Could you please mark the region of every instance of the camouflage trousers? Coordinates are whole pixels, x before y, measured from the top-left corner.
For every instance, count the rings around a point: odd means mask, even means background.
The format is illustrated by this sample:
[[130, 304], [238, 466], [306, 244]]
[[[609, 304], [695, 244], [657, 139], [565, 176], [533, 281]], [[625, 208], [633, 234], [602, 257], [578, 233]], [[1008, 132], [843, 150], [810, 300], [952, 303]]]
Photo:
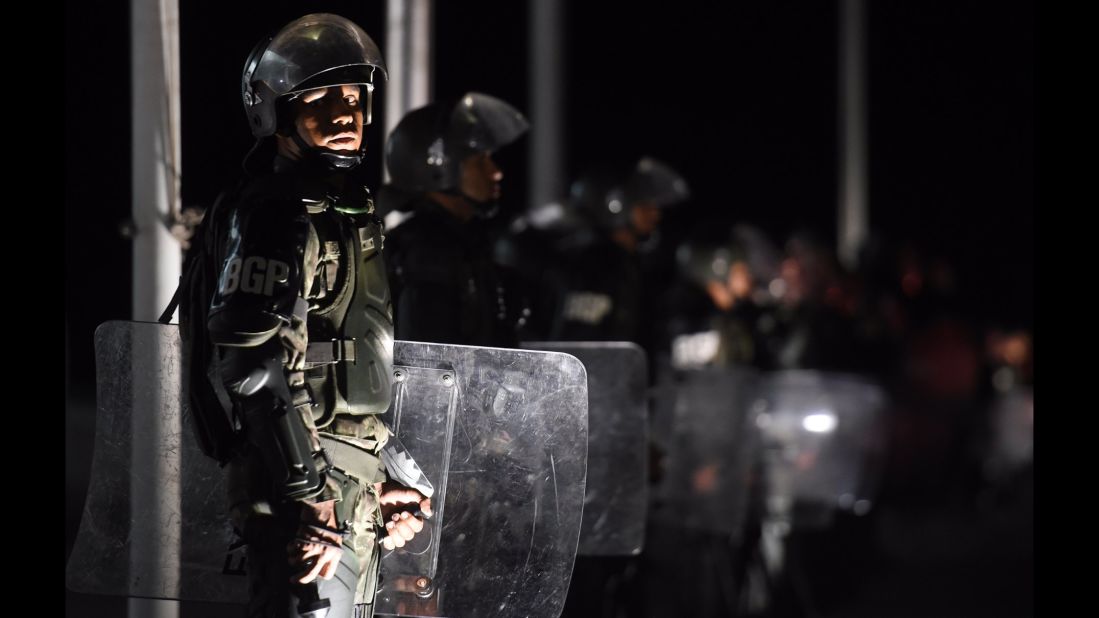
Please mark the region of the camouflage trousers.
[[247, 545], [247, 568], [249, 579], [249, 616], [257, 618], [299, 618], [298, 606], [303, 596], [318, 595], [333, 603], [329, 618], [372, 618], [380, 564], [379, 532], [383, 526], [376, 484], [385, 479], [378, 454], [388, 434], [378, 418], [368, 417], [339, 418], [319, 433], [321, 443], [330, 454], [333, 467], [328, 473], [326, 486], [317, 500], [336, 499], [336, 517], [346, 532], [343, 542], [344, 554], [332, 580], [318, 580], [314, 588], [288, 583], [292, 574], [288, 562], [287, 546], [295, 536], [300, 522], [301, 503], [269, 500], [262, 460], [257, 456], [243, 456], [226, 465], [231, 521]]

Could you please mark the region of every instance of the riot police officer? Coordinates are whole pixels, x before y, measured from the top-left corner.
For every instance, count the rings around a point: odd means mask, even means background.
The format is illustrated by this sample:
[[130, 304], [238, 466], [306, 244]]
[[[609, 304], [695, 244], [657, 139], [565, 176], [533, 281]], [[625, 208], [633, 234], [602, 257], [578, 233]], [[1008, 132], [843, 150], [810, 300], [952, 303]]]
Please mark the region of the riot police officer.
[[409, 112], [394, 129], [386, 143], [386, 165], [392, 180], [385, 193], [393, 199], [392, 209], [413, 213], [386, 238], [386, 253], [395, 304], [396, 337], [406, 340], [499, 347], [517, 347], [517, 331], [529, 316], [518, 277], [494, 262], [488, 220], [496, 213], [503, 173], [492, 157], [498, 149], [518, 139], [529, 127], [523, 115], [508, 103], [488, 95], [471, 92], [454, 101], [437, 102]]
[[672, 289], [666, 302], [668, 317], [663, 320], [668, 342], [662, 342], [661, 351], [669, 356], [673, 367], [680, 370], [708, 366], [753, 366], [764, 371], [773, 367], [764, 336], [773, 320], [768, 312], [770, 301], [767, 285], [778, 270], [776, 252], [759, 230], [745, 225], [736, 225], [729, 239], [719, 242], [693, 240], [682, 244], [675, 253], [682, 279]]
[[[416, 491], [388, 483], [379, 455], [390, 434], [378, 417], [390, 404], [393, 332], [387, 280], [381, 253], [382, 230], [368, 192], [348, 174], [362, 161], [375, 81], [386, 74], [381, 54], [366, 32], [344, 17], [315, 13], [295, 20], [253, 48], [242, 74], [242, 98], [250, 127], [258, 142], [245, 160], [246, 177], [214, 205], [188, 258], [192, 298], [208, 299], [208, 313], [183, 301], [180, 326], [190, 354], [192, 408], [205, 431], [204, 444], [230, 444], [215, 454], [227, 464], [231, 519], [248, 546], [249, 616], [372, 616], [379, 568], [379, 542], [389, 548], [402, 545], [424, 526], [422, 519], [396, 508], [411, 503], [430, 515], [430, 502]], [[216, 267], [216, 286], [206, 297], [196, 260]], [[218, 396], [204, 399], [193, 394], [205, 388]]]
[[576, 341], [632, 341], [646, 346], [650, 337], [643, 331], [647, 313], [640, 252], [645, 243], [650, 241], [658, 229], [663, 210], [688, 199], [689, 191], [686, 181], [671, 167], [650, 157], [643, 157], [628, 175], [619, 175], [613, 171], [590, 174], [574, 183], [570, 192], [572, 207], [585, 214], [596, 232], [589, 243], [577, 245], [565, 258], [570, 273], [551, 335], [553, 340]]

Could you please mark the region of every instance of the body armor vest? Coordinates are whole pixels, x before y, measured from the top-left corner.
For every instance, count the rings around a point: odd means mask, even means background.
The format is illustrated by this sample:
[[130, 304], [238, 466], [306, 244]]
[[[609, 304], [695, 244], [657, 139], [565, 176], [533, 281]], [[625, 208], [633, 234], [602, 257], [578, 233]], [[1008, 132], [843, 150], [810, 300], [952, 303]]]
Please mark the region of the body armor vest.
[[306, 380], [314, 401], [314, 419], [318, 428], [328, 426], [337, 415], [347, 414], [357, 416], [384, 413], [390, 402], [391, 371], [393, 355], [393, 322], [389, 288], [381, 252], [383, 239], [381, 222], [374, 213], [372, 202], [364, 195], [366, 206], [353, 208], [331, 203], [328, 198], [308, 206], [310, 225], [305, 254], [303, 296], [309, 304], [307, 323], [309, 346], [306, 358]]

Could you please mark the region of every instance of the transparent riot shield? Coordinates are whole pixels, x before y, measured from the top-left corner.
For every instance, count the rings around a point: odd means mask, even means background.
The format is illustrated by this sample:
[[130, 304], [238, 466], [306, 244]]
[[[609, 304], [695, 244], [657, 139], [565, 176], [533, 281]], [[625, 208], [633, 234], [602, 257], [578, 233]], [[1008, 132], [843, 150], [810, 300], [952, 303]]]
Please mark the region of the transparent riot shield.
[[[435, 484], [436, 494], [444, 496], [441, 527], [436, 521], [433, 532], [439, 546], [434, 579], [424, 581], [414, 557], [397, 561], [392, 554], [383, 557], [383, 586], [378, 599], [378, 613], [411, 616], [558, 616], [562, 610], [576, 552], [582, 516], [587, 458], [587, 380], [584, 367], [575, 357], [559, 353], [431, 344], [397, 341], [395, 347], [396, 371], [408, 374], [395, 391], [396, 404], [387, 415], [404, 444], [420, 462], [420, 451], [438, 447], [421, 441], [414, 430], [432, 410], [440, 410], [443, 396], [431, 392], [437, 383], [454, 392], [457, 404], [449, 450], [442, 459], [449, 464], [444, 480]], [[414, 542], [397, 551], [412, 555], [426, 550]], [[429, 458], [424, 472], [433, 475]], [[417, 389], [417, 373], [425, 386]]]
[[858, 376], [810, 371], [780, 371], [768, 375], [762, 385], [759, 398], [753, 405], [757, 414], [756, 421], [765, 443], [765, 461], [769, 511], [777, 514], [790, 511], [794, 504], [822, 506], [825, 513], [837, 508], [863, 514], [868, 511], [875, 497], [885, 453], [884, 411], [887, 400], [882, 387]]
[[[376, 614], [409, 616], [560, 615], [575, 555], [583, 507], [587, 430], [587, 389], [583, 364], [565, 354], [400, 342], [395, 342], [394, 402], [385, 417], [434, 486], [433, 516], [414, 542], [382, 557], [383, 584], [376, 602]], [[77, 592], [244, 604], [247, 593], [243, 550], [227, 523], [223, 479], [215, 462], [201, 455], [186, 419], [188, 410], [180, 389], [178, 328], [154, 323], [110, 322], [96, 330], [97, 423], [90, 484], [80, 528], [67, 568], [66, 585]]]
[[705, 367], [694, 369], [676, 369], [666, 366], [661, 368], [654, 404], [654, 432], [660, 433], [657, 446], [662, 452], [662, 471], [653, 517], [663, 524], [734, 536], [742, 532], [748, 517], [752, 483], [759, 452], [759, 443], [752, 406], [757, 388], [758, 374], [750, 368]]
[[219, 468], [196, 448], [184, 422], [180, 393], [180, 345], [175, 327], [114, 322], [101, 325], [95, 333], [97, 373], [97, 401], [96, 436], [90, 481], [80, 527], [67, 569], [67, 587], [80, 592], [159, 598], [236, 598], [234, 592], [241, 588], [236, 578], [221, 574], [233, 536], [225, 521]]
[[578, 554], [589, 556], [639, 555], [643, 547], [648, 497], [648, 471], [647, 366], [645, 353], [638, 345], [628, 342], [532, 342], [523, 344], [523, 348], [561, 352], [575, 356], [585, 365], [588, 381], [588, 466], [584, 512], [580, 535]]

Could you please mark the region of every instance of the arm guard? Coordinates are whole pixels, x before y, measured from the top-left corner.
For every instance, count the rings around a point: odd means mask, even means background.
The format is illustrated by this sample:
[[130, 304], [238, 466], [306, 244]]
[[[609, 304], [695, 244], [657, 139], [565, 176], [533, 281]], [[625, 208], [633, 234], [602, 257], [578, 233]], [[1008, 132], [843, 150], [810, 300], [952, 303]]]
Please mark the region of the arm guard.
[[304, 308], [299, 300], [303, 283], [303, 262], [309, 235], [309, 217], [301, 202], [246, 197], [231, 215], [221, 256], [217, 288], [212, 299], [207, 325], [211, 341], [219, 346], [221, 379], [240, 412], [245, 440], [263, 459], [276, 495], [295, 500], [313, 497], [325, 487], [324, 464], [318, 469], [317, 460], [324, 457], [313, 428], [296, 408], [284, 367], [287, 355], [277, 335], [280, 328], [305, 319]]
[[281, 344], [275, 339], [269, 339], [264, 345], [253, 347], [226, 347], [221, 349], [222, 355], [220, 366], [223, 381], [230, 396], [237, 404], [242, 416], [244, 433], [249, 446], [258, 452], [264, 463], [276, 495], [293, 500], [307, 499], [317, 495], [324, 488], [326, 477], [325, 456], [313, 429], [295, 407], [283, 368]]

